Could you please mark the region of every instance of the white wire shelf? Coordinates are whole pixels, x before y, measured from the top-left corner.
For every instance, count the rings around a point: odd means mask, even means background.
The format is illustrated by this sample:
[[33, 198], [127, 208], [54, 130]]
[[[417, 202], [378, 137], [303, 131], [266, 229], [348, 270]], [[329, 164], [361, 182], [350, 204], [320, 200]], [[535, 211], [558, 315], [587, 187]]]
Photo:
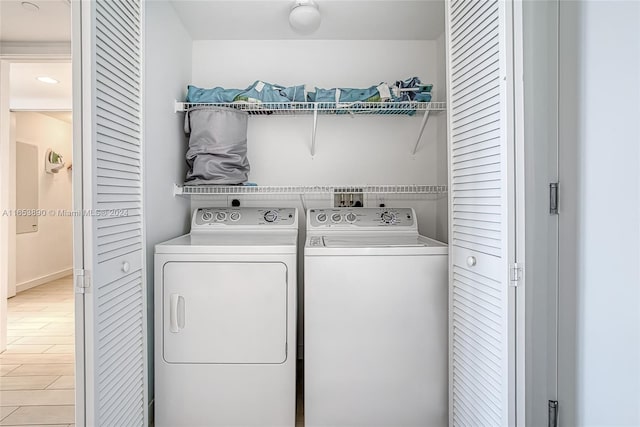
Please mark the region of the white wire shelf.
[[313, 120], [310, 150], [311, 156], [315, 156], [316, 148], [316, 134], [319, 115], [345, 115], [354, 117], [364, 115], [412, 116], [419, 113], [423, 115], [418, 136], [413, 147], [412, 155], [416, 154], [431, 111], [437, 112], [446, 110], [446, 102], [418, 102], [414, 101], [404, 102], [357, 102], [347, 103], [325, 102], [282, 102], [248, 103], [244, 102], [228, 103], [191, 103], [175, 101], [175, 112], [185, 112], [197, 107], [219, 107], [232, 108], [246, 112], [251, 115], [269, 116], [274, 115], [280, 116], [313, 115]]
[[192, 103], [175, 101], [175, 112], [184, 112], [196, 107], [219, 107], [232, 108], [247, 112], [252, 115], [282, 115], [286, 116], [310, 114], [331, 115], [347, 114], [352, 115], [412, 115], [429, 111], [446, 111], [446, 102], [354, 102], [346, 103], [324, 102], [275, 102], [253, 103], [240, 102], [230, 103]]
[[338, 186], [247, 186], [239, 185], [235, 186], [211, 185], [174, 185], [174, 195], [248, 195], [252, 194], [257, 195], [299, 195], [322, 194], [343, 194], [360, 192], [370, 194], [413, 194], [436, 195], [447, 193], [447, 186], [441, 185], [360, 185]]

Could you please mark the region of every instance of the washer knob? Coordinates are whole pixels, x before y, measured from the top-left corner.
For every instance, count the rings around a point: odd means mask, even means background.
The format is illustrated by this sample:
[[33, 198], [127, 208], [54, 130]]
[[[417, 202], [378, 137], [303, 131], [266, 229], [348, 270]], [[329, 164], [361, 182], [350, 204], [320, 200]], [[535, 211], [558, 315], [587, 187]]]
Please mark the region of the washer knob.
[[213, 217], [213, 213], [209, 211], [204, 211], [202, 215], [202, 220], [205, 221], [210, 221]]
[[396, 215], [390, 212], [386, 211], [381, 214], [381, 218], [383, 222], [387, 224], [391, 224], [395, 222], [396, 220]]
[[356, 221], [357, 217], [354, 213], [351, 212], [347, 214], [345, 220], [350, 223], [354, 223]]
[[341, 222], [342, 218], [341, 214], [339, 213], [335, 213], [331, 215], [331, 218], [332, 222], [337, 223]]
[[216, 220], [218, 221], [222, 221], [226, 220], [227, 216], [228, 215], [224, 212], [218, 212], [216, 215]]
[[327, 218], [327, 217], [326, 213], [319, 213], [318, 215], [317, 213], [316, 220], [321, 223], [322, 223], [326, 222]]
[[237, 221], [239, 220], [241, 215], [240, 214], [239, 212], [232, 212], [229, 217], [233, 221]]
[[270, 210], [270, 211], [265, 212], [264, 216], [264, 220], [267, 222], [272, 223], [276, 221], [278, 217], [278, 215], [277, 211]]

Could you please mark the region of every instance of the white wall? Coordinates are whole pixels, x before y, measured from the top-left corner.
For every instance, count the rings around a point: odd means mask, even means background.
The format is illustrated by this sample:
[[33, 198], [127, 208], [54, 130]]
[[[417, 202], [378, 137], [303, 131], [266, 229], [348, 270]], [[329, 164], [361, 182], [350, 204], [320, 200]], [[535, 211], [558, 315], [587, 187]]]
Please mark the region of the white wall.
[[556, 335], [558, 232], [558, 216], [549, 214], [549, 183], [557, 182], [558, 118], [558, 1], [523, 1], [524, 58], [525, 170], [526, 240], [525, 244], [526, 342], [526, 424], [533, 426], [546, 425], [548, 418], [548, 400], [557, 400], [556, 383]]
[[[16, 158], [17, 154], [16, 137], [16, 115], [9, 113], [10, 119], [9, 132], [8, 175], [7, 186], [8, 184], [8, 194], [9, 198], [7, 207], [15, 210], [17, 201], [16, 198], [16, 182], [17, 176], [16, 172], [17, 164]], [[17, 219], [13, 214], [7, 217], [8, 226], [7, 241], [8, 258], [7, 256], [8, 265], [7, 269], [8, 277], [7, 297], [11, 297], [15, 296], [17, 292], [16, 285], [16, 237]]]
[[560, 271], [560, 411], [562, 425], [603, 426], [640, 425], [640, 234], [640, 36], [640, 3], [623, 1], [582, 1], [578, 2], [561, 2], [561, 49], [560, 170], [561, 178]]
[[16, 235], [16, 282], [18, 291], [60, 274], [69, 274], [72, 267], [72, 217], [57, 215], [58, 210], [71, 211], [72, 195], [72, 183], [71, 172], [64, 168], [58, 174], [47, 174], [44, 169], [45, 152], [49, 148], [63, 155], [68, 165], [72, 157], [72, 127], [69, 123], [35, 112], [14, 112], [16, 123], [15, 137], [16, 141], [38, 146], [39, 172], [39, 208], [48, 211], [46, 215], [38, 217], [38, 232]]
[[166, 1], [146, 1], [145, 12], [146, 25], [145, 34], [144, 131], [144, 161], [145, 217], [148, 311], [149, 397], [153, 399], [154, 382], [153, 377], [154, 313], [153, 304], [154, 280], [153, 257], [155, 244], [188, 232], [189, 228], [190, 208], [188, 199], [172, 196], [172, 184], [183, 182], [186, 174], [185, 154], [187, 147], [183, 130], [183, 115], [174, 113], [173, 101], [184, 98], [191, 75], [191, 40], [178, 18], [174, 14], [172, 6]]
[[[436, 165], [437, 176], [436, 180], [438, 184], [443, 184], [448, 182], [448, 149], [447, 126], [447, 115], [445, 113], [434, 116], [437, 125], [436, 146], [437, 146]], [[444, 32], [436, 41], [436, 62], [437, 66], [434, 90], [434, 100], [446, 100], [446, 87], [447, 79], [446, 52], [447, 46]], [[448, 224], [448, 199], [446, 195], [439, 198], [436, 203], [436, 231], [435, 238], [443, 242], [448, 242], [449, 235]]]
[[[346, 116], [319, 116], [315, 157], [310, 156], [312, 116], [281, 117], [271, 116], [249, 118], [248, 155], [251, 166], [249, 181], [264, 185], [415, 184], [447, 184], [438, 180], [438, 120], [429, 120], [417, 154], [411, 155], [419, 131], [421, 116], [368, 116], [354, 117]], [[337, 87], [367, 87], [383, 81], [390, 82], [418, 75], [425, 82], [437, 83], [439, 66], [445, 59], [437, 57], [438, 49], [436, 41], [279, 40], [271, 41], [226, 41], [194, 41], [193, 46], [193, 84], [200, 87], [246, 88], [257, 79], [286, 86], [305, 84], [326, 88]], [[408, 199], [401, 201], [382, 198], [374, 202], [414, 206], [419, 209], [419, 224], [422, 234], [436, 238], [436, 204], [432, 201], [426, 203]], [[433, 89], [441, 95], [443, 90], [436, 85]]]
[[[9, 92], [9, 79], [10, 65], [8, 61], [0, 60], [0, 209], [6, 209], [10, 208], [10, 193], [9, 189], [11, 172], [10, 171], [11, 162], [10, 155], [10, 133], [7, 128], [10, 128], [9, 97], [5, 95]], [[7, 341], [7, 303], [9, 280], [9, 267], [10, 258], [9, 249], [10, 223], [10, 216], [0, 215], [0, 353], [6, 349]]]

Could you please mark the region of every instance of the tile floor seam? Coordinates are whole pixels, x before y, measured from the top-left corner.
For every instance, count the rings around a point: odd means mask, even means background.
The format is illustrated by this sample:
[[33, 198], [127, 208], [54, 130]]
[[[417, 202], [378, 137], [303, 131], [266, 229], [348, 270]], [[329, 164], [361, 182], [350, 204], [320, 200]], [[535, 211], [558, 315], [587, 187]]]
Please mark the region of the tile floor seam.
[[[68, 381], [75, 375], [73, 362], [75, 358], [73, 329], [75, 324], [75, 314], [73, 310], [73, 290], [71, 277], [67, 277], [24, 291], [9, 300], [8, 308], [9, 314], [10, 344], [18, 345], [12, 349], [25, 353], [16, 352], [0, 358], [0, 365], [13, 366], [3, 373], [1, 378], [7, 379], [9, 389], [1, 391], [21, 405], [8, 405], [3, 408], [14, 408], [0, 419], [0, 425], [40, 425], [73, 426], [75, 402], [73, 397], [75, 390], [74, 380]], [[48, 388], [60, 381], [60, 388]], [[46, 402], [47, 399], [58, 399], [62, 402]], [[31, 394], [34, 398], [31, 402], [27, 399]]]
[[46, 386], [45, 385], [45, 389], [47, 389], [48, 390], [50, 386], [56, 382], [64, 376], [61, 375], [59, 376], [58, 376], [50, 383]]
[[[8, 374], [12, 372], [22, 366], [22, 364], [20, 364], [18, 365], [6, 372], [1, 376], [0, 377], [0, 378], [4, 376], [8, 376]], [[1, 361], [0, 364], [2, 364]]]
[[0, 423], [10, 415], [19, 409], [21, 407], [15, 407], [13, 410], [1, 418], [0, 419]]

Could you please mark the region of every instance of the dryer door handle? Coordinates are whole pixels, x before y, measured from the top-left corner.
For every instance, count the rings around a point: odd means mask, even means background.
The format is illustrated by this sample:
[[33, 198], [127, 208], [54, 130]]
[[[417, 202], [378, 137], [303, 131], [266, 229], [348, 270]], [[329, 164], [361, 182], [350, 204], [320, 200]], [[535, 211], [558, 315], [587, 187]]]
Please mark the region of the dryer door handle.
[[185, 301], [184, 297], [178, 294], [170, 294], [170, 331], [173, 333], [177, 333], [184, 328], [185, 324]]

